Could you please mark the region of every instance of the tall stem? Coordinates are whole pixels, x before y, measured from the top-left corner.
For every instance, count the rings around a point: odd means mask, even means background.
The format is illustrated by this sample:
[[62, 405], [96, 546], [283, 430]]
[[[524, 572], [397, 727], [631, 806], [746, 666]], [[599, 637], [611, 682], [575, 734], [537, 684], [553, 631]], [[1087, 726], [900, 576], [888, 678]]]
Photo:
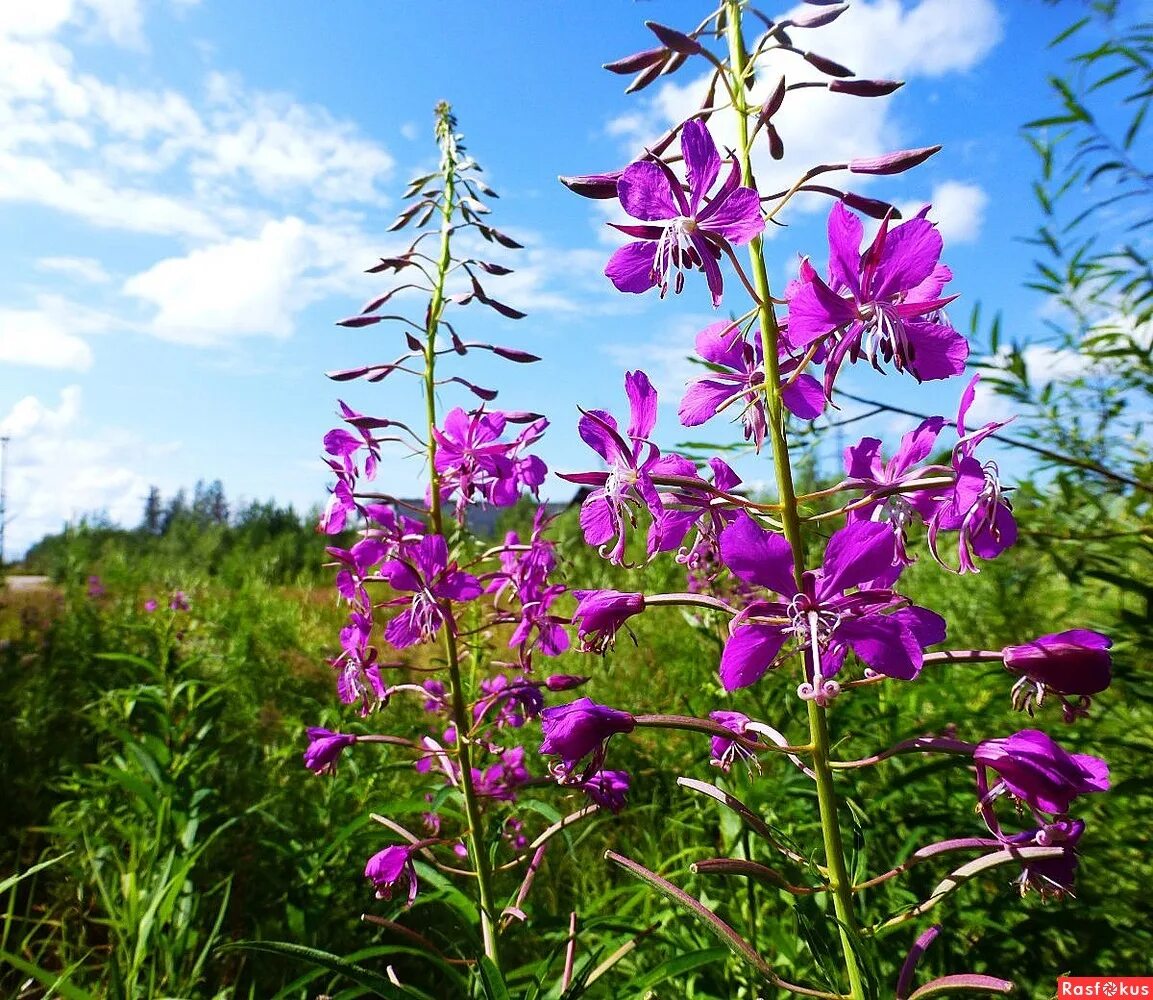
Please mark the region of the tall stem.
[[[455, 208], [456, 150], [453, 120], [449, 106], [443, 103], [437, 106], [437, 134], [442, 150], [443, 196], [440, 246], [435, 283], [426, 316], [426, 329], [424, 385], [427, 418], [428, 466], [431, 497], [429, 515], [432, 532], [444, 536], [444, 523], [441, 500], [441, 480], [436, 468], [437, 445], [433, 430], [437, 425], [435, 386], [436, 336], [445, 304], [445, 284], [451, 264], [451, 235]], [[500, 959], [492, 870], [484, 843], [478, 796], [473, 782], [471, 747], [468, 737], [471, 721], [465, 699], [457, 638], [451, 624], [451, 609], [445, 606], [447, 621], [443, 633], [443, 648], [450, 675], [451, 708], [456, 734], [456, 751], [460, 772], [460, 782], [469, 828], [466, 839], [477, 878], [483, 944], [486, 956], [500, 969]]]
[[[802, 531], [788, 448], [778, 352], [780, 329], [772, 303], [762, 240], [759, 236], [749, 243], [749, 257], [754, 286], [759, 300], [757, 306], [764, 359], [767, 420], [776, 476], [782, 525], [793, 554], [794, 579], [799, 593], [805, 568]], [[842, 947], [843, 959], [852, 1000], [865, 1000], [863, 976], [854, 945], [858, 929], [837, 808], [837, 800], [829, 758], [830, 739], [825, 709], [812, 700], [807, 703], [810, 739], [828, 878]], [[752, 110], [746, 104], [746, 81], [750, 67], [741, 24], [741, 0], [727, 0], [727, 34], [738, 128], [742, 182], [754, 188], [748, 118]]]

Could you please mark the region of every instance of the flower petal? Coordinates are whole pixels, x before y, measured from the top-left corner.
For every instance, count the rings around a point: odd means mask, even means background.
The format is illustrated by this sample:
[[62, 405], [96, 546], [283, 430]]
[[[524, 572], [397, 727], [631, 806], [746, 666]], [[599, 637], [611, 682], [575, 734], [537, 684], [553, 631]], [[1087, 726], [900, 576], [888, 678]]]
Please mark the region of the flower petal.
[[746, 582], [762, 586], [784, 596], [791, 596], [797, 592], [793, 571], [792, 550], [785, 538], [760, 526], [744, 511], [720, 534], [721, 557], [724, 563], [735, 575]]
[[841, 203], [837, 203], [830, 212], [827, 229], [830, 252], [829, 265], [829, 277], [833, 286], [843, 285], [849, 289], [856, 298], [860, 298], [859, 274], [861, 267], [860, 247], [863, 237], [863, 225], [860, 218], [850, 211]]
[[622, 206], [631, 217], [644, 221], [658, 221], [675, 219], [680, 215], [667, 177], [658, 165], [650, 161], [640, 161], [627, 167], [617, 185], [618, 193]]
[[912, 680], [920, 672], [923, 662], [923, 652], [912, 633], [894, 616], [870, 615], [865, 617], [844, 622], [835, 631], [836, 638], [848, 644], [865, 664], [875, 670], [897, 679]]
[[719, 204], [715, 201], [709, 206], [711, 210], [707, 219], [702, 221], [702, 226], [710, 232], [719, 234], [734, 245], [743, 245], [762, 233], [765, 227], [759, 195], [753, 188], [739, 187], [724, 199], [723, 203]]
[[779, 628], [767, 624], [741, 624], [735, 627], [723, 650], [719, 670], [721, 682], [728, 692], [754, 684], [768, 669], [784, 644], [787, 635]]
[[682, 425], [686, 427], [699, 426], [715, 416], [720, 406], [740, 389], [734, 385], [707, 379], [699, 379], [689, 385], [678, 409], [678, 417]]
[[826, 549], [823, 565], [823, 574], [818, 587], [818, 596], [825, 598], [841, 593], [850, 588], [870, 581], [890, 570], [896, 559], [896, 543], [891, 525], [875, 522], [856, 522], [839, 529], [831, 538]]
[[943, 248], [943, 241], [935, 225], [924, 218], [914, 218], [887, 232], [872, 288], [867, 290], [869, 298], [884, 299], [919, 286], [934, 274]]
[[646, 438], [650, 435], [656, 423], [658, 400], [657, 392], [646, 373], [639, 369], [625, 374], [625, 390], [630, 404], [631, 420], [627, 433], [632, 439]]
[[712, 187], [720, 171], [721, 161], [716, 145], [706, 125], [698, 119], [692, 119], [683, 125], [681, 135], [681, 147], [686, 169], [686, 176], [689, 188], [691, 214], [696, 215], [702, 198]]
[[807, 374], [801, 374], [790, 384], [782, 387], [782, 401], [787, 409], [794, 415], [805, 420], [813, 420], [824, 412], [826, 401], [825, 393], [820, 383], [813, 377]]
[[623, 292], [640, 294], [656, 286], [657, 280], [654, 268], [656, 248], [656, 242], [639, 241], [627, 244], [613, 253], [606, 266], [604, 272], [618, 290]]

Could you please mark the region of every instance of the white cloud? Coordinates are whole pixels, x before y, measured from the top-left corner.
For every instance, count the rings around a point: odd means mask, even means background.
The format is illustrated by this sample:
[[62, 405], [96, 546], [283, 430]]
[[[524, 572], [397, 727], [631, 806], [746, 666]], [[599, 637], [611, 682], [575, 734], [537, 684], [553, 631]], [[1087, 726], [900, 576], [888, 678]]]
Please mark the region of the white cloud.
[[89, 345], [77, 334], [103, 328], [104, 320], [97, 314], [81, 312], [71, 313], [67, 305], [59, 300], [44, 299], [38, 309], [0, 309], [0, 362], [58, 369], [85, 370], [91, 366], [93, 358]]
[[[977, 241], [980, 235], [989, 198], [981, 186], [955, 181], [946, 181], [934, 186], [929, 200], [932, 207], [929, 218], [937, 222], [946, 243], [972, 243]], [[924, 202], [909, 201], [899, 205], [903, 214], [907, 219], [923, 207]]]
[[150, 331], [163, 339], [204, 346], [225, 342], [237, 336], [264, 335], [287, 337], [292, 331], [294, 313], [305, 304], [298, 283], [310, 260], [307, 228], [299, 218], [291, 217], [266, 224], [255, 238], [238, 237], [192, 251], [185, 256], [168, 258], [127, 280], [122, 291], [155, 307]]
[[41, 270], [61, 274], [74, 279], [92, 284], [104, 284], [111, 280], [109, 275], [100, 261], [91, 257], [45, 257], [36, 261], [36, 267]]
[[[12, 521], [7, 526], [8, 555], [18, 554], [47, 533], [59, 531], [63, 524], [88, 513], [103, 512], [120, 523], [134, 523], [138, 518], [150, 482], [142, 470], [151, 458], [171, 449], [166, 446], [148, 446], [133, 434], [114, 428], [91, 428], [81, 421], [81, 389], [74, 385], [62, 389], [57, 406], [48, 405], [33, 395], [18, 400], [0, 420], [0, 434], [10, 437], [8, 510]], [[61, 468], [67, 470], [68, 489], [60, 489]]]

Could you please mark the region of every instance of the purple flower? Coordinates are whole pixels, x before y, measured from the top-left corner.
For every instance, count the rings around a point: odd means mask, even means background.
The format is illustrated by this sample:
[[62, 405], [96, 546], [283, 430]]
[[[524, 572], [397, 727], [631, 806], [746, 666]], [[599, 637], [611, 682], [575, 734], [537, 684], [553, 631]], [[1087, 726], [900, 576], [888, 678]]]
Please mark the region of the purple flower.
[[[345, 478], [338, 478], [319, 521], [318, 530], [325, 534], [339, 534], [344, 531], [349, 514], [358, 510], [353, 491], [353, 483]], [[343, 474], [338, 464], [333, 470]]]
[[183, 591], [179, 590], [174, 592], [169, 604], [170, 611], [186, 611], [190, 610], [190, 601]]
[[471, 771], [477, 792], [483, 796], [503, 801], [514, 801], [516, 797], [516, 790], [531, 777], [524, 763], [525, 750], [521, 747], [514, 747], [504, 752], [499, 761], [482, 771], [476, 768]]
[[341, 464], [347, 478], [354, 481], [359, 475], [359, 471], [354, 458], [361, 449], [366, 450], [365, 475], [368, 479], [374, 478], [380, 456], [379, 446], [367, 428], [373, 421], [365, 415], [353, 410], [342, 401], [338, 401], [342, 418], [356, 429], [356, 434], [341, 428], [329, 431], [324, 438], [325, 453]]
[[930, 417], [903, 436], [896, 454], [886, 462], [881, 457], [881, 440], [867, 436], [845, 450], [846, 487], [864, 490], [869, 494], [883, 491], [886, 495], [874, 499], [849, 513], [848, 522], [871, 520], [889, 524], [893, 529], [897, 544], [898, 565], [906, 565], [913, 561], [906, 554], [907, 528], [918, 519], [927, 520], [938, 505], [931, 490], [911, 488], [905, 489], [939, 468], [921, 465], [930, 454], [945, 423], [944, 417]]
[[551, 675], [545, 679], [545, 686], [549, 691], [558, 692], [572, 690], [581, 686], [588, 682], [588, 677], [573, 675]]
[[[753, 330], [747, 340], [739, 327], [726, 320], [711, 325], [697, 334], [696, 352], [710, 366], [710, 373], [690, 383], [677, 413], [683, 426], [690, 427], [702, 425], [728, 406], [740, 404], [739, 416], [746, 440], [751, 440], [759, 452], [767, 431], [764, 385], [765, 378], [762, 347], [759, 330]], [[814, 419], [824, 411], [826, 399], [820, 383], [810, 375], [803, 373], [791, 379], [798, 363], [790, 360], [782, 363], [782, 402], [791, 412], [804, 419]], [[782, 337], [782, 349], [787, 345]]]
[[606, 740], [614, 734], [631, 732], [635, 727], [635, 719], [631, 714], [594, 703], [590, 698], [585, 697], [571, 703], [546, 709], [541, 713], [542, 729], [545, 737], [540, 748], [542, 754], [559, 756], [562, 760], [557, 773], [562, 781], [570, 781], [573, 773], [583, 758], [590, 757], [589, 765], [583, 770], [586, 777], [600, 768], [604, 760]]
[[620, 812], [627, 803], [627, 795], [630, 784], [630, 778], [628, 772], [617, 770], [598, 770], [579, 786], [595, 804], [610, 811], [615, 814]]
[[96, 575], [92, 575], [88, 577], [87, 586], [87, 596], [91, 599], [96, 599], [102, 597], [106, 592], [100, 577]]
[[[625, 374], [625, 387], [630, 406], [630, 422], [625, 440], [611, 414], [600, 410], [584, 411], [577, 427], [581, 438], [601, 456], [610, 467], [607, 473], [563, 474], [561, 478], [584, 485], [596, 486], [582, 504], [580, 519], [586, 542], [597, 547], [610, 561], [618, 564], [623, 561], [627, 524], [636, 525], [636, 512], [644, 507], [655, 518], [660, 516], [664, 506], [652, 478], [660, 475], [695, 476], [694, 464], [678, 455], [661, 456], [658, 448], [648, 438], [656, 423], [658, 398], [656, 391], [643, 370]], [[650, 535], [650, 556], [655, 551]]]
[[[715, 456], [708, 463], [713, 473], [711, 486], [694, 473], [691, 482], [670, 491], [664, 499], [671, 502], [654, 521], [650, 530], [649, 551], [677, 551], [676, 560], [686, 566], [690, 573], [705, 574], [716, 568], [720, 533], [737, 515], [731, 505], [721, 503], [716, 491], [732, 492], [741, 484], [741, 480], [727, 463]], [[686, 537], [695, 527], [695, 537], [691, 545], [684, 545]]]
[[1021, 676], [1014, 688], [1014, 702], [1017, 707], [1029, 707], [1034, 698], [1038, 704], [1050, 689], [1065, 701], [1064, 696], [1079, 696], [1083, 708], [1091, 696], [1105, 690], [1111, 682], [1112, 662], [1109, 650], [1112, 643], [1109, 637], [1091, 630], [1074, 629], [1053, 635], [1044, 635], [1026, 644], [1006, 647], [1002, 652], [1005, 668]]
[[337, 733], [324, 728], [310, 727], [307, 732], [310, 743], [303, 755], [305, 767], [317, 774], [330, 774], [335, 771], [335, 767], [344, 749], [354, 744], [358, 738], [354, 735]]
[[[1023, 730], [1007, 738], [990, 740], [980, 743], [974, 753], [982, 802], [988, 802], [1000, 794], [1008, 793], [1036, 810], [1057, 815], [1065, 814], [1073, 800], [1080, 794], [1106, 791], [1110, 787], [1108, 766], [1100, 758], [1090, 755], [1068, 753], [1046, 734], [1038, 730]], [[986, 769], [994, 771], [1000, 778], [989, 787]]]
[[1062, 847], [1064, 854], [1049, 858], [1031, 858], [1023, 861], [1021, 874], [1016, 881], [1023, 897], [1031, 888], [1039, 892], [1042, 897], [1059, 898], [1072, 893], [1075, 883], [1075, 875], [1078, 864], [1077, 847], [1086, 825], [1081, 821], [1065, 819], [1043, 825], [1041, 828], [1004, 838], [1006, 842], [1015, 846], [1031, 846]]
[[983, 464], [974, 457], [975, 448], [985, 438], [1003, 426], [1005, 422], [991, 422], [972, 432], [966, 430], [965, 419], [975, 397], [979, 375], [973, 378], [962, 395], [957, 418], [958, 441], [951, 457], [956, 480], [951, 493], [937, 509], [929, 525], [928, 540], [935, 557], [944, 564], [938, 553], [938, 535], [941, 530], [958, 531], [959, 572], [979, 572], [973, 556], [991, 560], [1016, 542], [1017, 530], [1011, 507], [1000, 482], [997, 464], [991, 461]]
[[411, 558], [393, 559], [381, 566], [380, 574], [394, 589], [412, 593], [412, 598], [402, 598], [390, 603], [407, 603], [408, 607], [389, 622], [385, 629], [385, 637], [395, 648], [404, 648], [429, 639], [447, 622], [453, 622], [449, 602], [475, 600], [483, 590], [476, 578], [459, 570], [454, 563], [449, 563], [447, 543], [441, 535], [427, 535], [411, 549]]
[[470, 413], [456, 407], [446, 415], [443, 430], [432, 429], [437, 445], [435, 465], [440, 474], [444, 500], [456, 493], [458, 514], [470, 503], [479, 499], [496, 506], [510, 506], [516, 503], [522, 485], [535, 493], [544, 480], [548, 469], [539, 457], [521, 455], [521, 450], [538, 441], [547, 427], [547, 420], [533, 421], [513, 441], [503, 442], [499, 440], [505, 429], [509, 415], [499, 411], [487, 412], [482, 409]]
[[479, 720], [494, 706], [499, 706], [494, 724], [498, 727], [521, 728], [527, 720], [538, 717], [544, 705], [544, 700], [538, 686], [528, 682], [522, 675], [512, 680], [502, 674], [481, 681], [482, 696], [474, 706], [474, 719]]
[[421, 686], [430, 695], [423, 705], [425, 712], [436, 713], [448, 711], [447, 689], [442, 682], [434, 678], [424, 680]]
[[945, 621], [933, 612], [912, 605], [890, 590], [871, 587], [872, 580], [890, 577], [896, 556], [895, 540], [889, 527], [871, 522], [856, 522], [837, 531], [828, 542], [822, 568], [805, 573], [799, 593], [792, 572], [792, 553], [786, 539], [760, 526], [743, 512], [720, 536], [723, 561], [738, 578], [789, 598], [786, 602], [754, 601], [735, 620], [721, 657], [720, 676], [727, 691], [754, 684], [774, 663], [789, 637], [795, 637], [808, 654], [810, 678], [799, 690], [803, 697], [833, 698], [840, 687], [831, 679], [838, 671], [849, 648], [869, 667], [894, 678], [913, 679], [921, 670], [924, 649], [945, 639]]
[[969, 348], [965, 338], [949, 325], [938, 321], [940, 311], [952, 298], [940, 298], [943, 287], [952, 277], [951, 271], [939, 262], [943, 242], [935, 226], [924, 217], [928, 209], [892, 230], [884, 220], [872, 244], [862, 253], [863, 226], [860, 219], [837, 202], [828, 218], [828, 237], [830, 250], [828, 282], [822, 280], [806, 259], [802, 264], [800, 278], [785, 291], [789, 302], [788, 328], [790, 340], [799, 348], [828, 336], [835, 338], [826, 366], [826, 393], [830, 392], [837, 370], [847, 357], [852, 363], [864, 357], [879, 370], [879, 360], [890, 361], [898, 371], [909, 371], [918, 381], [948, 378], [963, 372]]
[[416, 845], [398, 846], [390, 847], [372, 856], [367, 863], [364, 874], [375, 885], [377, 899], [391, 899], [394, 891], [407, 889], [408, 896], [406, 905], [411, 906], [416, 897], [419, 886], [412, 858]]
[[[748, 750], [732, 740], [714, 735], [711, 739], [711, 757], [709, 763], [727, 773], [736, 757], [742, 755], [748, 757], [752, 756]], [[750, 720], [748, 716], [739, 712], [723, 710], [709, 712], [709, 718], [729, 730], [735, 735], [744, 735], [744, 727]]]
[[615, 644], [616, 634], [629, 617], [642, 613], [645, 609], [644, 595], [639, 593], [626, 593], [610, 590], [596, 591], [574, 591], [578, 604], [573, 616], [573, 622], [576, 626], [580, 651], [604, 653]]
[[152, 613], [156, 611], [158, 607], [158, 603], [156, 599], [150, 598], [145, 601], [143, 606], [146, 613]]
[[677, 176], [659, 159], [642, 160], [625, 169], [616, 186], [623, 209], [644, 225], [612, 225], [622, 232], [637, 239], [614, 252], [604, 271], [620, 292], [641, 293], [659, 285], [663, 298], [672, 279], [675, 294], [683, 290], [684, 270], [703, 269], [715, 308], [720, 305], [723, 282], [718, 262], [724, 245], [744, 245], [763, 231], [765, 225], [757, 191], [740, 185], [740, 165], [734, 160], [730, 173], [711, 198], [705, 198], [720, 174], [722, 163], [716, 145], [704, 123], [694, 119], [682, 125], [681, 142], [688, 188], [687, 197]]

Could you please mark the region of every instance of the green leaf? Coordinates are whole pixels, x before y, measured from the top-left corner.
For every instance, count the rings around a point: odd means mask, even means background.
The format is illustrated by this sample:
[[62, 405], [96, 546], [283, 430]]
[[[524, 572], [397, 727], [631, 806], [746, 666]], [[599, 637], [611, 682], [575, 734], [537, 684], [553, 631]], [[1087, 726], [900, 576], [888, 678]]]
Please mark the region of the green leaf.
[[481, 983], [484, 989], [486, 1000], [511, 1000], [507, 985], [500, 971], [493, 961], [486, 955], [481, 955], [478, 959], [478, 970], [480, 974]]
[[428, 1000], [427, 995], [410, 987], [398, 986], [382, 976], [336, 955], [316, 949], [287, 942], [255, 941], [241, 941], [222, 946], [218, 951], [242, 950], [262, 952], [296, 958], [344, 976], [369, 990], [376, 996], [389, 1000]]
[[665, 981], [710, 964], [724, 961], [728, 954], [728, 949], [720, 947], [713, 947], [677, 955], [661, 963], [634, 984], [632, 992], [636, 995], [643, 996], [646, 991]]
[[15, 954], [0, 950], [0, 959], [26, 975], [30, 976], [57, 993], [66, 1000], [98, 1000], [95, 996], [65, 981], [69, 971], [62, 972], [45, 970]]

